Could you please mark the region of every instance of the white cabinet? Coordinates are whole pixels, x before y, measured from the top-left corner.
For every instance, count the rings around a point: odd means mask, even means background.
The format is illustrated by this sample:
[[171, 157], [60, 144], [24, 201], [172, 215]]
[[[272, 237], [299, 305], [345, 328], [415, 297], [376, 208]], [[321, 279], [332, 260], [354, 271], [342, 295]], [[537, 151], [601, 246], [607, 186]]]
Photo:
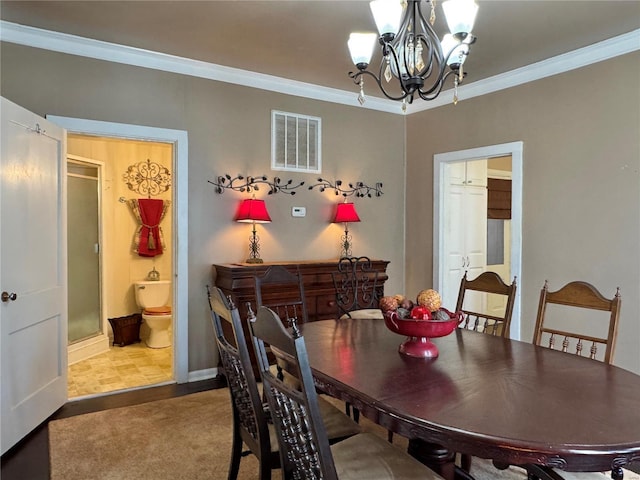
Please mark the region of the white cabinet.
[[[486, 270], [487, 216], [487, 192], [486, 159], [466, 162], [458, 162], [445, 165], [444, 200], [443, 219], [443, 263], [441, 293], [444, 308], [455, 309], [460, 282], [465, 272], [468, 271], [468, 278], [473, 279]], [[479, 297], [478, 302], [484, 302]]]
[[487, 160], [472, 160], [474, 161], [456, 162], [447, 163], [446, 166], [448, 177], [448, 183], [452, 185], [477, 186], [487, 186]]

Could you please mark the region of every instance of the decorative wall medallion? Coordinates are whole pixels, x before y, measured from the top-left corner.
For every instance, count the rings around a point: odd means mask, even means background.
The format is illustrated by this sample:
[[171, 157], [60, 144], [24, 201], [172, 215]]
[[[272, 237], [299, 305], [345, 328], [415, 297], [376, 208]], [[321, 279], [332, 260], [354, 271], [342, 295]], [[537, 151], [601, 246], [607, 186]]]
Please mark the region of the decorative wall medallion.
[[127, 172], [123, 174], [123, 178], [129, 189], [139, 194], [148, 196], [149, 197], [158, 195], [167, 191], [171, 185], [171, 172], [165, 167], [148, 159], [132, 165], [127, 168]]

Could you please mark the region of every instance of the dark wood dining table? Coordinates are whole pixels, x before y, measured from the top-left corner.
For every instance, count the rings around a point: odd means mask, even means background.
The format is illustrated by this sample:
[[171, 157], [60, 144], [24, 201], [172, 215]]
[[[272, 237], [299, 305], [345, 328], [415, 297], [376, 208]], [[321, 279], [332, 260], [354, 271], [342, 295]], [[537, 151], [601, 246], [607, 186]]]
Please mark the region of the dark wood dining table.
[[432, 339], [439, 351], [439, 357], [432, 359], [414, 358], [399, 353], [398, 347], [406, 338], [389, 331], [382, 320], [343, 319], [311, 322], [300, 325], [318, 387], [333, 396], [351, 403], [366, 417], [384, 427], [410, 439], [409, 452], [450, 479], [455, 478], [452, 451], [489, 459], [501, 465], [536, 465], [576, 472], [615, 471], [614, 477], [622, 473], [620, 468], [640, 459], [640, 377], [624, 369], [527, 343], [460, 329], [444, 337]]

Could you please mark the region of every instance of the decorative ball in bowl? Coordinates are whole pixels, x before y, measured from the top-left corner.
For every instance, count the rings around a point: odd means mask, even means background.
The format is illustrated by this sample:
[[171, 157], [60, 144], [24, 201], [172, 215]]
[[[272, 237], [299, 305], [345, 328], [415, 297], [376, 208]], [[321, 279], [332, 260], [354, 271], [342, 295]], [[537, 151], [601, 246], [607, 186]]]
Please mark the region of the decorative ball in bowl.
[[384, 313], [384, 320], [387, 327], [393, 332], [398, 334], [407, 336], [407, 338], [399, 347], [400, 353], [408, 356], [422, 358], [436, 358], [439, 354], [437, 347], [430, 339], [448, 335], [454, 331], [461, 319], [460, 314], [447, 311], [449, 315], [449, 319], [442, 320], [432, 319], [416, 319], [410, 318], [404, 319], [399, 317], [396, 311], [389, 311]]

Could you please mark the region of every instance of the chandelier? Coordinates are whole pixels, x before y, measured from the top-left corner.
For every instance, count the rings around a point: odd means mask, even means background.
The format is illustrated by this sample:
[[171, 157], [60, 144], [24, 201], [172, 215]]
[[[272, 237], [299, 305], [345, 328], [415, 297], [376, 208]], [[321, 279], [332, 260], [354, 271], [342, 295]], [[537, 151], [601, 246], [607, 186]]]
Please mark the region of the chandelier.
[[[440, 41], [434, 30], [436, 0], [424, 0], [431, 8], [428, 22], [422, 11], [423, 0], [374, 0], [369, 3], [379, 33], [351, 33], [348, 44], [352, 59], [359, 71], [349, 73], [355, 84], [361, 86], [358, 100], [361, 105], [365, 103], [364, 76], [368, 75], [373, 78], [384, 95], [391, 100], [402, 101], [403, 112], [417, 95], [424, 100], [433, 100], [439, 95], [447, 78], [453, 74], [454, 90], [454, 104], [458, 103], [457, 88], [465, 76], [463, 65], [471, 45], [477, 40], [471, 33], [478, 7], [474, 0], [447, 0], [442, 5], [450, 32]], [[377, 75], [368, 69], [376, 38], [381, 47], [382, 57]]]

